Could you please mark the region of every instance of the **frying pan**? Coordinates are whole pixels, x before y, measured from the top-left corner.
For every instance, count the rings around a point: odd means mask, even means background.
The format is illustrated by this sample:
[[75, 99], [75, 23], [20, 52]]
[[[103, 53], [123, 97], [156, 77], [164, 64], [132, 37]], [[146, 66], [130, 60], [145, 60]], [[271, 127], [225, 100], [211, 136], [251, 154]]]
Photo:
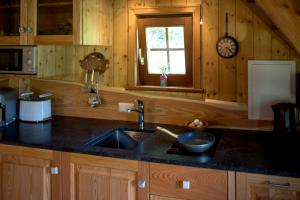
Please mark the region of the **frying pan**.
[[168, 134], [169, 135], [175, 138], [176, 138], [177, 142], [181, 144], [184, 148], [190, 152], [193, 152], [198, 153], [203, 152], [209, 149], [213, 145], [215, 141], [215, 137], [213, 134], [205, 132], [186, 132], [179, 135], [177, 135], [166, 129], [158, 126], [156, 129]]

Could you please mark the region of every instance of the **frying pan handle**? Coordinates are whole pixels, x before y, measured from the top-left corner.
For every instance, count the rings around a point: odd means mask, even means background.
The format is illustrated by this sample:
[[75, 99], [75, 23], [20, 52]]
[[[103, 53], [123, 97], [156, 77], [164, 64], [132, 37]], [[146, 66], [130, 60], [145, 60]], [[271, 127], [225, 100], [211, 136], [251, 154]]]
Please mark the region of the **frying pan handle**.
[[174, 134], [174, 133], [162, 127], [158, 126], [157, 125], [156, 129], [161, 131], [177, 139], [178, 135]]

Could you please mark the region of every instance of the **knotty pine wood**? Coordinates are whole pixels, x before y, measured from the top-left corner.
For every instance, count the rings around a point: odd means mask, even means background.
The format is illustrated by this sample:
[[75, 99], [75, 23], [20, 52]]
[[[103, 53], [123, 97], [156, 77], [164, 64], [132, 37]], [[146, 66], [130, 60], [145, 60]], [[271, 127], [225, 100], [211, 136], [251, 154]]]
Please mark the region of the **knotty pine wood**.
[[[287, 177], [270, 176], [266, 175], [248, 173], [238, 172], [236, 174], [236, 200], [251, 200], [262, 199], [277, 200], [281, 199], [290, 200], [300, 200], [300, 179]], [[289, 183], [290, 187], [271, 186], [270, 183], [275, 184], [282, 184]]]
[[[200, 196], [202, 200], [227, 200], [227, 171], [216, 170], [177, 166], [162, 164], [150, 163], [150, 194], [154, 195], [185, 199], [194, 200], [198, 200]], [[182, 181], [186, 180], [190, 182], [190, 189], [182, 189]]]
[[69, 174], [70, 178], [66, 180], [66, 184], [70, 185], [70, 188], [66, 188], [65, 192], [70, 194], [64, 196], [68, 199], [77, 200], [82, 200], [89, 199], [93, 200], [104, 199], [117, 200], [121, 199], [128, 200], [135, 200], [137, 193], [137, 181], [138, 161], [135, 161], [120, 159], [86, 155], [69, 153], [65, 153], [64, 158], [67, 158], [64, 165], [69, 168], [64, 172]]
[[2, 186], [0, 190], [0, 195], [2, 200], [17, 200], [22, 199], [41, 200], [39, 199], [48, 200], [53, 199], [62, 200], [61, 179], [61, 174], [55, 175], [50, 175], [50, 167], [55, 166], [60, 168], [61, 158], [60, 152], [48, 150], [38, 149], [0, 144], [0, 174]]
[[[225, 59], [221, 57], [219, 57], [219, 78], [220, 76], [219, 83], [219, 98], [226, 101], [236, 101], [236, 80], [237, 77], [236, 72], [236, 57], [231, 58], [229, 59]], [[233, 37], [236, 37], [236, 22], [235, 24], [236, 16], [236, 0], [219, 0], [219, 37], [225, 35], [225, 30], [226, 12], [228, 15], [228, 34]]]
[[[112, 48], [107, 46], [69, 46], [47, 45], [38, 46], [38, 77], [47, 79], [58, 80], [62, 80], [76, 82], [83, 82], [84, 78], [84, 70], [80, 66], [79, 60], [82, 60], [86, 56], [91, 53], [96, 51], [102, 53], [108, 60], [112, 61]], [[114, 77], [112, 73], [112, 63], [109, 63], [109, 69], [105, 73], [101, 75], [100, 80], [102, 86], [112, 86]]]
[[145, 188], [138, 188], [137, 192], [137, 199], [140, 200], [149, 200], [149, 188], [150, 184], [149, 171], [149, 162], [141, 161], [139, 161], [138, 166], [138, 175], [137, 180], [144, 180], [145, 182]]
[[236, 1], [236, 7], [239, 9], [236, 9], [236, 36], [238, 41], [240, 41], [239, 46], [240, 50], [236, 57], [236, 62], [237, 88], [237, 102], [247, 102], [248, 96], [248, 60], [254, 58], [254, 47], [253, 28], [254, 30], [253, 21], [253, 14], [249, 8], [241, 1]]
[[262, 0], [258, 0], [251, 4], [253, 4], [260, 9], [265, 13], [279, 30], [281, 32], [282, 32], [285, 37], [292, 46], [296, 49], [299, 54], [300, 52], [300, 37], [299, 39], [300, 31], [300, 23], [299, 2], [298, 4], [293, 0], [278, 0], [274, 1]]
[[82, 36], [83, 34], [83, 45], [112, 45], [113, 25], [112, 26], [113, 20], [113, 0], [82, 0], [83, 18], [83, 24], [82, 26], [83, 30]]
[[88, 94], [81, 92], [82, 84], [71, 83], [59, 81], [52, 81], [33, 79], [31, 81], [31, 89], [34, 91], [45, 91], [50, 92], [54, 95], [52, 99], [52, 110], [54, 115], [72, 116], [94, 118], [119, 120], [136, 121], [138, 116], [134, 113], [120, 113], [117, 108], [119, 102], [132, 102], [136, 99], [140, 99], [144, 101], [145, 105], [145, 121], [148, 122], [172, 124], [185, 125], [187, 122], [197, 118], [208, 121], [210, 126], [223, 126], [244, 128], [265, 129], [272, 130], [272, 123], [268, 121], [263, 121], [247, 120], [247, 112], [243, 107], [226, 105], [222, 106], [215, 105], [212, 103], [206, 103], [202, 101], [164, 97], [160, 97], [152, 95], [141, 95], [136, 92], [130, 92], [119, 89], [103, 88], [100, 93], [102, 100], [102, 104], [95, 108], [91, 108], [88, 103]]
[[[288, 44], [280, 39], [274, 31], [273, 27], [270, 27], [260, 19], [248, 8], [243, 0], [231, 0], [230, 3], [220, 0], [204, 0], [202, 5], [203, 9], [202, 42], [202, 65], [204, 76], [202, 86], [206, 91], [206, 98], [223, 100], [227, 100], [247, 103], [247, 63], [248, 59], [269, 59], [278, 60], [295, 59], [285, 53], [291, 49]], [[116, 18], [114, 28], [120, 31], [114, 33], [114, 40], [121, 41], [120, 46], [118, 42], [114, 42], [114, 64], [117, 63], [117, 68], [114, 67], [114, 76], [117, 76], [119, 81], [114, 82], [114, 86], [121, 87], [126, 87], [127, 74], [122, 71], [128, 67], [127, 61], [128, 53], [126, 48], [119, 47], [128, 41], [127, 31], [128, 29], [128, 20], [126, 8], [130, 9], [149, 8], [177, 6], [178, 1], [173, 1], [169, 0], [163, 1], [159, 1], [153, 0], [149, 1], [141, 0], [128, 0], [127, 3], [123, 1], [117, 1], [115, 14]], [[235, 58], [227, 60], [221, 59], [217, 54], [215, 47], [218, 37], [224, 35], [224, 15], [226, 11], [231, 13], [229, 24], [230, 34], [237, 37], [240, 47], [240, 51]], [[199, 6], [200, 2], [183, 1], [182, 6], [186, 2], [186, 6]], [[121, 13], [124, 17], [118, 17]], [[119, 73], [118, 69], [123, 69]], [[133, 48], [129, 46], [129, 50]], [[300, 68], [299, 64], [296, 68]]]

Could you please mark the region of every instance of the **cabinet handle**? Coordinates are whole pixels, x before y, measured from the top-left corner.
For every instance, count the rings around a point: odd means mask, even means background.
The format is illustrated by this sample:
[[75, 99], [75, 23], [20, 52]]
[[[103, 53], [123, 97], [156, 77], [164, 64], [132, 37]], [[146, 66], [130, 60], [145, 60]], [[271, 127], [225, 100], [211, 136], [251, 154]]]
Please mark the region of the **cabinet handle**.
[[182, 183], [182, 189], [189, 190], [190, 188], [190, 181], [186, 180], [183, 180]]
[[18, 31], [19, 29], [19, 33], [25, 33], [26, 32], [26, 28], [24, 27], [19, 27]]
[[59, 174], [59, 168], [57, 167], [51, 167], [51, 173], [52, 175], [56, 175]]
[[142, 189], [144, 189], [146, 185], [146, 181], [144, 180], [139, 180], [138, 183], [138, 187]]
[[31, 27], [27, 27], [27, 30], [25, 30], [29, 33], [32, 33], [33, 32], [33, 28]]
[[283, 188], [288, 188], [292, 185], [288, 182], [286, 183], [274, 183], [270, 181], [267, 181], [267, 184], [272, 187]]

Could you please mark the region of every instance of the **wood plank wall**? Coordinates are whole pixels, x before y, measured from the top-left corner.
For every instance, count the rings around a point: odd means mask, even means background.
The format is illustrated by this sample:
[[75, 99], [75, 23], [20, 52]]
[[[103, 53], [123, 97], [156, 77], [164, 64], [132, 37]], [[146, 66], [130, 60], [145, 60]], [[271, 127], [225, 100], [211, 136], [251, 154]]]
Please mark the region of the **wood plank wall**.
[[[202, 46], [202, 56], [203, 86], [206, 90], [206, 98], [236, 102], [247, 103], [247, 61], [250, 59], [284, 60], [297, 58], [299, 61], [299, 56], [252, 12], [241, 0], [203, 0], [203, 7]], [[127, 59], [128, 55], [127, 48], [124, 48], [128, 41], [128, 9], [164, 7], [181, 6], [200, 6], [201, 0], [194, 1], [184, 0], [186, 1], [166, 0], [129, 0], [125, 1], [119, 0], [115, 0], [114, 5], [114, 34], [113, 57], [114, 70], [113, 75], [115, 77], [114, 86], [121, 87], [125, 87], [127, 82]], [[229, 59], [223, 59], [218, 56], [215, 49], [215, 45], [219, 37], [224, 35], [225, 31], [225, 13], [229, 13], [229, 34], [237, 38], [240, 45], [240, 52], [235, 58]]]
[[113, 70], [112, 59], [112, 47], [104, 46], [70, 46], [46, 45], [44, 46], [38, 46], [38, 76], [39, 78], [59, 80], [69, 81], [76, 82], [83, 82], [84, 78], [84, 70], [80, 66], [79, 60], [81, 60], [87, 55], [91, 53], [96, 51], [101, 53], [110, 61], [108, 70], [103, 74], [101, 76], [101, 86], [113, 86], [113, 79], [112, 74]]
[[[202, 27], [202, 56], [201, 68], [202, 86], [206, 91], [205, 96], [198, 94], [148, 92], [154, 94], [168, 96], [176, 96], [184, 98], [191, 98], [201, 100], [205, 98], [243, 103], [247, 103], [248, 96], [247, 95], [247, 60], [252, 59], [284, 60], [293, 59], [299, 61], [300, 56], [281, 39], [250, 10], [242, 0], [203, 0], [203, 19], [204, 23]], [[72, 81], [79, 82], [83, 82], [83, 72], [79, 66], [79, 60], [92, 51], [99, 51], [105, 55], [110, 61], [110, 68], [103, 75], [101, 81], [102, 86], [118, 87], [123, 88], [127, 85], [128, 37], [128, 9], [164, 7], [181, 7], [200, 6], [201, 0], [126, 0], [114, 0], [113, 21], [113, 47], [101, 46], [39, 46], [39, 77], [50, 79]], [[219, 37], [224, 35], [225, 31], [225, 14], [229, 13], [229, 34], [237, 38], [240, 46], [240, 50], [237, 56], [231, 59], [223, 59], [218, 56], [215, 49], [215, 45]], [[300, 71], [300, 65], [297, 61], [297, 70]]]

